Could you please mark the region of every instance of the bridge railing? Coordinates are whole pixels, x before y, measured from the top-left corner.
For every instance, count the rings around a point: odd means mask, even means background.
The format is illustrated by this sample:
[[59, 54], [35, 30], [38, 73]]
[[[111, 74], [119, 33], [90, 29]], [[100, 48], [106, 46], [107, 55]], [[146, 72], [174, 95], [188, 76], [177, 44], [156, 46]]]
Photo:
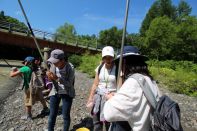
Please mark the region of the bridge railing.
[[[77, 36], [73, 37], [69, 37], [71, 38], [64, 36], [66, 35], [62, 35], [46, 32], [47, 31], [43, 31], [36, 29], [32, 29], [36, 38], [37, 38], [50, 41], [57, 42], [64, 44], [68, 44], [73, 46], [77, 46], [85, 48], [89, 48], [97, 50], [99, 50], [102, 48], [99, 48], [98, 44], [97, 39], [89, 41], [81, 39], [80, 40]], [[29, 30], [26, 26], [21, 24], [17, 24], [1, 20], [0, 21], [0, 29], [2, 29], [6, 30], [10, 32], [14, 32], [22, 34], [22, 35], [31, 36], [31, 34]]]
[[22, 33], [28, 33], [28, 28], [22, 25], [10, 23], [5, 21], [1, 21], [0, 19], [0, 28], [3, 29], [8, 30], [10, 32], [14, 31]]

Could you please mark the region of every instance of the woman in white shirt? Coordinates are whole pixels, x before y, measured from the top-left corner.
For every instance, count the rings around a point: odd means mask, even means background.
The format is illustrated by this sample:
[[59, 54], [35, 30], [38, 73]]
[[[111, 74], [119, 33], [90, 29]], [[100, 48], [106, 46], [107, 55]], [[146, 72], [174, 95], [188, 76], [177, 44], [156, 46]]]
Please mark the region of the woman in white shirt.
[[114, 58], [114, 50], [111, 46], [107, 46], [103, 48], [102, 53], [102, 61], [104, 62], [95, 69], [96, 73], [95, 77], [94, 82], [91, 88], [90, 93], [87, 104], [87, 107], [94, 106], [91, 113], [92, 113], [93, 117], [94, 129], [94, 131], [102, 131], [103, 129], [103, 124], [105, 125], [106, 131], [108, 130], [109, 126], [109, 122], [108, 122], [104, 119], [103, 110], [104, 104], [106, 100], [104, 96], [106, 93], [111, 92], [115, 92], [116, 90], [116, 79], [115, 75], [116, 67], [113, 62]]
[[[120, 121], [128, 121], [129, 124], [133, 131], [148, 131], [150, 127], [150, 112], [151, 108], [137, 80], [131, 77], [133, 74], [138, 73], [142, 74], [143, 76], [150, 86], [153, 93], [158, 100], [160, 95], [159, 90], [156, 85], [153, 79], [148, 70], [147, 64], [145, 62], [147, 59], [147, 57], [140, 55], [138, 49], [132, 46], [125, 46], [123, 49], [123, 80], [123, 84], [117, 93], [113, 94], [110, 93], [105, 96], [109, 100], [105, 102], [104, 111], [104, 117], [107, 121], [111, 122]], [[120, 56], [117, 56], [116, 62], [118, 63], [119, 59]]]

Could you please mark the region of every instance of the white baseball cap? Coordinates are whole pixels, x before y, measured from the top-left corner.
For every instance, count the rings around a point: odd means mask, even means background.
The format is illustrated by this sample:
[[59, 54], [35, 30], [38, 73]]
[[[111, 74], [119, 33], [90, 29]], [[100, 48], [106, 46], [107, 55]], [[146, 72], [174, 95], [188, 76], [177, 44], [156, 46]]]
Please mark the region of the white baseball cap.
[[106, 56], [110, 56], [114, 57], [114, 51], [113, 47], [109, 46], [107, 46], [103, 48], [102, 51], [102, 58]]

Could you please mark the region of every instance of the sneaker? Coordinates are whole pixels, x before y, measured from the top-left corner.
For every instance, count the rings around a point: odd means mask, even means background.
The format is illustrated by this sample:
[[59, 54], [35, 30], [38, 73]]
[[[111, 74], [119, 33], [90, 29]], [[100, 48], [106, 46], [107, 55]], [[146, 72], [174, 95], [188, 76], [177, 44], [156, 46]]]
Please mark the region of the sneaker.
[[49, 114], [49, 108], [47, 107], [43, 109], [40, 114]]

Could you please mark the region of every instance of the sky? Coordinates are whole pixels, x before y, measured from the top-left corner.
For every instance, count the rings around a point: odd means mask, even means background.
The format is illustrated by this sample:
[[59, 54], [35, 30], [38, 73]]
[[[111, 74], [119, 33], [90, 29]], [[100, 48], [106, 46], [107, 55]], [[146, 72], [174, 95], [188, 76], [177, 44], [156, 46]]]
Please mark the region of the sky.
[[[64, 24], [66, 22], [75, 26], [77, 34], [82, 35], [91, 35], [93, 34], [98, 35], [101, 30], [105, 30], [115, 26], [119, 29], [123, 28], [124, 24], [125, 11], [126, 5], [126, 0], [21, 0], [21, 1], [30, 24], [32, 28], [37, 29], [48, 32], [53, 33], [55, 32], [57, 28]], [[138, 33], [142, 22], [146, 14], [151, 6], [155, 0], [130, 0], [127, 27], [127, 33]], [[19, 5], [18, 0], [0, 0], [0, 11], [3, 10], [6, 16], [10, 16], [16, 18], [22, 22], [26, 23], [26, 22]], [[191, 15], [197, 16], [197, 0], [184, 0], [192, 7], [192, 11]], [[172, 0], [174, 6], [179, 4], [180, 0]]]

